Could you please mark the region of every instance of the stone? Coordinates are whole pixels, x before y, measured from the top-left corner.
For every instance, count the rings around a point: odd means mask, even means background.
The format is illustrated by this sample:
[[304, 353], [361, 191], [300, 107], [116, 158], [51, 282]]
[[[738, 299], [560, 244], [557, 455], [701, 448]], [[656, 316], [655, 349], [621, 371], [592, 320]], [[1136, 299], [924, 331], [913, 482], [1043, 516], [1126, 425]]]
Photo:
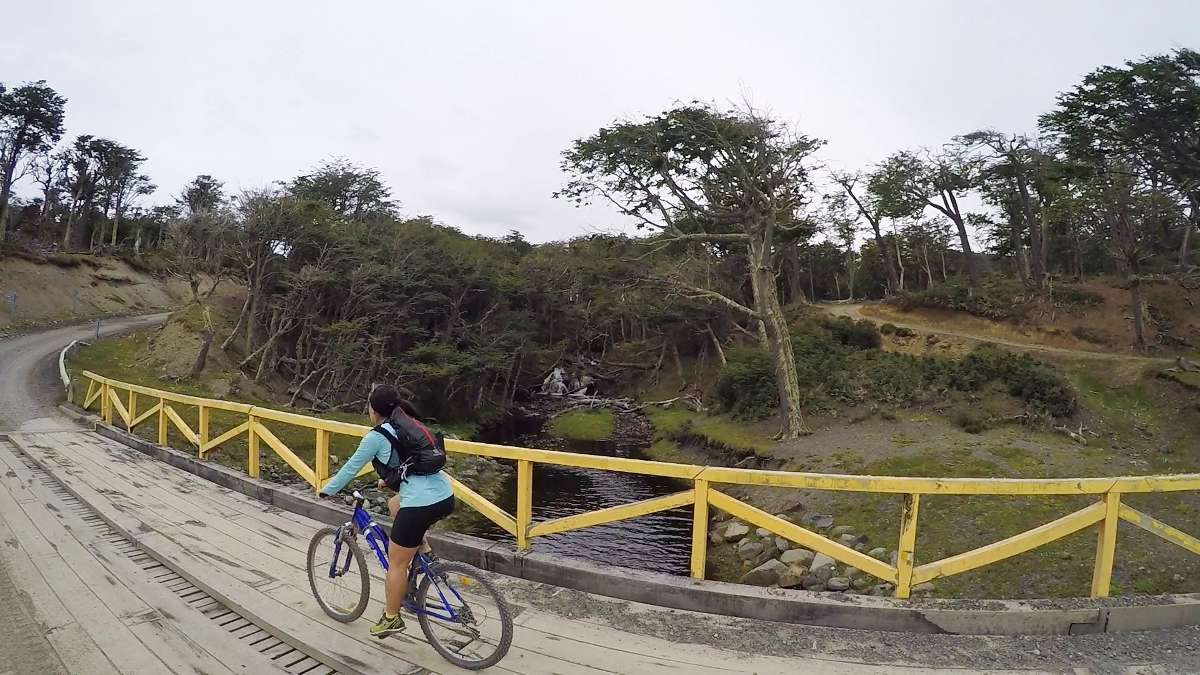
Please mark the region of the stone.
[[834, 527], [834, 520], [832, 516], [823, 514], [805, 514], [801, 519], [801, 524], [806, 525], [818, 530], [824, 530]]
[[850, 587], [850, 580], [844, 577], [831, 577], [826, 583], [827, 589], [831, 591], [837, 591], [839, 592], [848, 590]]
[[788, 567], [777, 560], [771, 559], [754, 568], [741, 577], [740, 582], [744, 584], [760, 586], [769, 586], [778, 583], [782, 574], [788, 573]]
[[774, 542], [775, 546], [777, 550], [781, 553], [788, 551], [791, 547], [791, 542], [785, 538], [776, 536]]
[[854, 531], [854, 527], [847, 525], [842, 525], [831, 528], [830, 537], [837, 538], [845, 534], [852, 534]]
[[780, 561], [789, 565], [796, 564], [805, 565], [809, 565], [814, 558], [814, 552], [801, 548], [793, 548], [782, 553], [780, 557]]
[[874, 581], [870, 576], [865, 576], [852, 579], [851, 582], [852, 587], [857, 591], [866, 591], [874, 585]]
[[773, 534], [769, 529], [759, 527], [755, 532], [756, 536], [760, 538], [767, 538], [773, 536]]
[[823, 583], [836, 576], [836, 571], [833, 566], [825, 565], [827, 566], [815, 567], [810, 568], [810, 575], [816, 577]]
[[1184, 575], [1176, 573], [1172, 578], [1173, 582], [1179, 583], [1184, 581], [1187, 579]]
[[888, 552], [886, 548], [881, 547], [877, 547], [868, 551], [867, 555], [878, 560], [883, 561], [888, 558]]
[[723, 534], [725, 540], [730, 543], [736, 542], [744, 538], [750, 532], [749, 527], [741, 523], [735, 521], [729, 523], [725, 528]]
[[891, 583], [882, 583], [871, 587], [869, 593], [874, 596], [887, 597], [893, 595], [894, 587]]
[[930, 595], [935, 589], [935, 584], [928, 582], [912, 585], [911, 592], [914, 595]]
[[840, 535], [836, 538], [839, 543], [851, 548], [858, 544], [858, 535], [848, 533]]
[[330, 454], [329, 457], [329, 461], [331, 465], [336, 465], [338, 464], [340, 460], [338, 456], [336, 455]]
[[712, 544], [718, 546], [724, 544], [725, 542], [723, 535], [718, 531], [714, 531], [710, 533], [710, 540]]
[[775, 514], [775, 517], [790, 523], [794, 520], [786, 514]]
[[814, 570], [825, 567], [834, 568], [836, 565], [836, 561], [829, 556], [822, 553], [815, 553], [813, 558], [809, 565], [810, 569]]
[[847, 567], [845, 571], [845, 576], [852, 581], [859, 578], [865, 577], [869, 577], [869, 575], [863, 571], [857, 568], [853, 567]]
[[778, 581], [778, 585], [783, 588], [794, 588], [801, 585], [804, 575], [797, 574], [792, 568], [787, 568], [789, 569], [780, 575]]
[[889, 557], [890, 564], [895, 568], [898, 564], [898, 551], [894, 550], [890, 552]]
[[868, 549], [866, 543], [860, 541], [859, 543], [854, 546], [854, 550], [861, 553], [866, 553]]
[[815, 591], [824, 591], [826, 588], [823, 580], [814, 575], [810, 574], [802, 578], [801, 585], [804, 590]]
[[737, 547], [737, 553], [740, 558], [744, 560], [751, 560], [757, 557], [765, 549], [761, 543], [752, 541], [745, 541]]

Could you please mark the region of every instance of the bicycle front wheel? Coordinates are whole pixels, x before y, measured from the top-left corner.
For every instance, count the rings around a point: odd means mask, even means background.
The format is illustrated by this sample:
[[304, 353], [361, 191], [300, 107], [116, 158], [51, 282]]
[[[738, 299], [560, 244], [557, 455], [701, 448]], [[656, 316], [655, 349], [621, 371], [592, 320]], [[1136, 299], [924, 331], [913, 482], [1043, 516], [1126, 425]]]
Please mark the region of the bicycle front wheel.
[[454, 665], [471, 670], [483, 669], [496, 664], [507, 654], [512, 641], [513, 627], [511, 610], [492, 582], [473, 566], [456, 562], [437, 562], [432, 569], [432, 573], [421, 580], [416, 596], [420, 626], [430, 643], [441, 656]]
[[[307, 555], [307, 568], [310, 587], [319, 605], [326, 614], [339, 622], [348, 623], [360, 617], [366, 609], [369, 600], [370, 582], [365, 559], [356, 539], [343, 533], [340, 549], [336, 546], [339, 529], [327, 527], [318, 531], [311, 540]], [[336, 561], [333, 556], [336, 548], [338, 552]]]

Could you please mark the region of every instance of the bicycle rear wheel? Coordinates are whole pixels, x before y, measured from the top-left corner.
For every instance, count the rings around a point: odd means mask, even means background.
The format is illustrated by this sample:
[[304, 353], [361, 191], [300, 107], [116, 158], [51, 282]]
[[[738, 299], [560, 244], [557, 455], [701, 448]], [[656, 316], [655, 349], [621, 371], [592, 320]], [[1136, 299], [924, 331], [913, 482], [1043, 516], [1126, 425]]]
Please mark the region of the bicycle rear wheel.
[[325, 614], [340, 622], [349, 623], [360, 617], [366, 609], [369, 600], [370, 582], [365, 559], [356, 539], [343, 533], [337, 561], [333, 561], [339, 529], [327, 527], [318, 531], [311, 540], [307, 555], [307, 568], [311, 591]]
[[[456, 562], [435, 562], [431, 573], [421, 580], [416, 596], [419, 622], [424, 633], [435, 650], [450, 663], [466, 669], [477, 670], [495, 665], [506, 655], [511, 645], [513, 630], [511, 610], [492, 582], [473, 566]], [[447, 609], [452, 609], [459, 621], [446, 619]], [[430, 613], [434, 611], [443, 618]]]

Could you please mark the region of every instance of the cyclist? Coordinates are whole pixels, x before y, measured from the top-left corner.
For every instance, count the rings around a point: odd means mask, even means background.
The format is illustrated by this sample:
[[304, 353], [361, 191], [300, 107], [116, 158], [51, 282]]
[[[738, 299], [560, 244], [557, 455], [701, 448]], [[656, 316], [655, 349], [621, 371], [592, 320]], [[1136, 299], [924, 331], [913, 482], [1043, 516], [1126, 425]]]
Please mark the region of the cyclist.
[[[404, 630], [404, 623], [399, 614], [407, 589], [407, 571], [430, 526], [453, 512], [455, 504], [450, 482], [443, 471], [427, 475], [407, 475], [398, 486], [398, 494], [389, 499], [388, 506], [393, 521], [388, 548], [388, 569], [386, 577], [386, 607], [383, 615], [370, 630], [371, 635], [381, 638]], [[355, 452], [321, 490], [321, 498], [334, 495], [346, 486], [369, 461], [380, 475], [378, 487], [397, 486], [394, 468], [401, 463], [392, 457], [394, 451], [402, 456], [419, 452], [425, 443], [434, 443], [433, 437], [416, 418], [412, 405], [402, 399], [393, 387], [382, 385], [374, 388], [369, 397], [369, 416], [374, 428], [364, 436]]]

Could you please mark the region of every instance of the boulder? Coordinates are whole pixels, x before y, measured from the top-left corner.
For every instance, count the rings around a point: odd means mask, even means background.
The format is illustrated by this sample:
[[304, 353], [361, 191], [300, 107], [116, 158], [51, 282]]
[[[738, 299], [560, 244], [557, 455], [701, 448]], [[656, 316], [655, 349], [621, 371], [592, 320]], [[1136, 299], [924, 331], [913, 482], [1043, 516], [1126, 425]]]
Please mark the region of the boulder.
[[840, 543], [848, 547], [853, 548], [857, 545], [859, 540], [857, 535], [850, 533], [846, 533], [835, 538]]
[[740, 580], [740, 583], [759, 586], [769, 586], [774, 584], [778, 584], [782, 575], [788, 572], [788, 567], [777, 560], [771, 559], [747, 572]]
[[852, 534], [854, 531], [854, 527], [847, 525], [842, 525], [831, 528], [830, 537], [837, 538], [845, 534]]
[[844, 577], [831, 577], [826, 583], [827, 590], [841, 592], [850, 589], [850, 580]]
[[812, 570], [825, 567], [833, 568], [837, 564], [835, 560], [829, 556], [822, 553], [815, 553], [813, 558], [809, 566]]
[[736, 542], [744, 538], [750, 532], [749, 527], [739, 522], [734, 521], [726, 525], [723, 534], [724, 539], [730, 543]]
[[776, 536], [774, 540], [775, 548], [781, 553], [788, 551], [791, 547], [791, 542], [785, 538]]
[[720, 531], [714, 531], [710, 533], [710, 540], [712, 544], [718, 546], [724, 544], [725, 540], [723, 536]]
[[866, 591], [872, 587], [876, 582], [870, 576], [865, 576], [852, 579], [851, 582], [852, 587], [857, 591]]
[[797, 574], [795, 569], [789, 567], [788, 569], [779, 576], [778, 585], [783, 588], [794, 588], [800, 586], [804, 577], [804, 574]]
[[805, 575], [801, 582], [801, 586], [805, 590], [818, 592], [826, 590], [826, 587], [824, 581], [814, 575]]
[[833, 516], [821, 514], [807, 514], [801, 520], [802, 524], [808, 525], [817, 530], [826, 530], [834, 526], [834, 521]]
[[813, 552], [802, 548], [792, 548], [782, 553], [780, 557], [781, 562], [790, 565], [794, 564], [809, 565], [814, 558]]
[[836, 576], [837, 576], [834, 566], [830, 565], [810, 568], [810, 575], [816, 577], [823, 583]]
[[759, 542], [745, 540], [737, 546], [737, 553], [740, 558], [744, 560], [750, 560], [755, 558], [764, 551], [763, 545]]
[[790, 523], [793, 522], [793, 518], [785, 514], [781, 513], [779, 514], [775, 514], [775, 517]]
[[888, 552], [886, 548], [881, 547], [877, 547], [870, 550], [867, 555], [878, 560], [883, 561], [888, 559]]
[[765, 528], [760, 527], [755, 531], [756, 535], [760, 538], [767, 538], [773, 536], [773, 533], [769, 530]]

